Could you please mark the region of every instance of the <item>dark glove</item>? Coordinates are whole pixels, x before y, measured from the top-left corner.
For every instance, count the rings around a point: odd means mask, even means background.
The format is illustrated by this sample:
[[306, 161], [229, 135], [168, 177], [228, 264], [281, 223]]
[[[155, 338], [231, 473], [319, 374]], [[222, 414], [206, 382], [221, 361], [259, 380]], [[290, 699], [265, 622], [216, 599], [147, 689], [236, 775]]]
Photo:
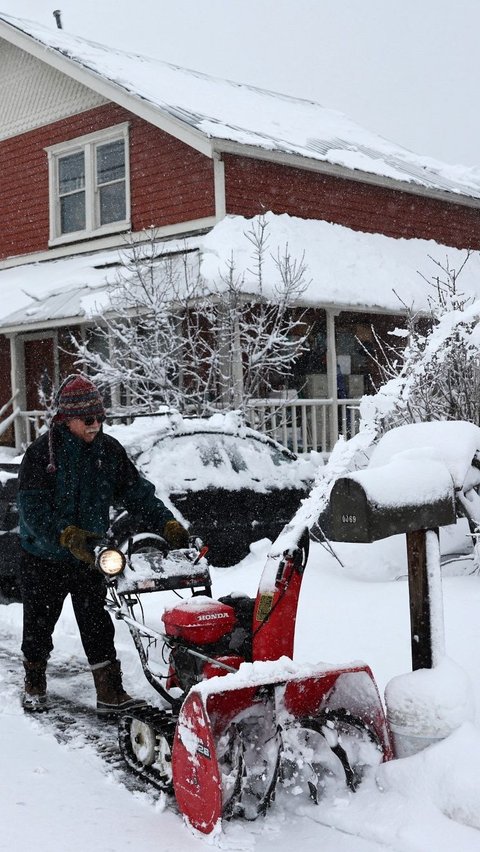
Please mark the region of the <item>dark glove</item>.
[[184, 548], [188, 547], [189, 541], [189, 533], [177, 520], [173, 519], [167, 521], [163, 529], [163, 536], [172, 548]]
[[93, 542], [102, 538], [100, 535], [85, 530], [74, 525], [69, 525], [60, 533], [60, 545], [68, 549], [76, 559], [89, 564], [94, 564], [95, 560], [93, 552]]

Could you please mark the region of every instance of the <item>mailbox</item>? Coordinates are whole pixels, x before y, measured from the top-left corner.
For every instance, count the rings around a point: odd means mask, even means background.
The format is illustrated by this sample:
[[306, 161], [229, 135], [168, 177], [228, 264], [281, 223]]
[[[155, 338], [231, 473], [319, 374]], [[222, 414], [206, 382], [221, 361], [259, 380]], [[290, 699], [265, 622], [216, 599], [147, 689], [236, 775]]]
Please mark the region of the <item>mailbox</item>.
[[430, 458], [425, 460], [404, 458], [404, 454], [400, 454], [385, 465], [356, 472], [337, 479], [331, 491], [325, 526], [328, 530], [327, 534], [334, 542], [369, 543], [392, 535], [436, 528], [456, 522], [454, 485], [450, 474], [443, 462]]
[[[408, 451], [394, 455], [389, 463], [379, 467], [366, 469], [337, 479], [331, 491], [328, 512], [319, 520], [320, 528], [324, 522], [330, 539], [341, 542], [368, 543], [397, 534], [406, 534], [410, 611], [412, 669], [431, 668], [440, 655], [440, 639], [443, 635], [443, 615], [438, 604], [440, 597], [440, 551], [438, 543], [438, 528], [456, 522], [454, 484], [448, 468], [439, 459], [414, 457]], [[437, 543], [435, 547], [427, 547], [427, 536], [434, 537]]]

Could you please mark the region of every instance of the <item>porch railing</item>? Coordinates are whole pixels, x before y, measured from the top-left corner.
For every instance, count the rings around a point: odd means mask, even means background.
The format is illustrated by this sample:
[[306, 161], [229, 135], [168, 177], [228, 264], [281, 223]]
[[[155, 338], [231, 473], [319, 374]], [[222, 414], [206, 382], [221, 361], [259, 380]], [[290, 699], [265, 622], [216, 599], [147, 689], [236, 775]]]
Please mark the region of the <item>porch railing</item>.
[[[19, 393], [18, 389], [13, 395], [8, 402], [3, 405], [0, 409], [0, 438], [4, 435], [15, 420], [21, 413], [20, 408], [17, 403], [17, 400]], [[7, 412], [11, 406], [12, 410], [8, 415]]]
[[[338, 415], [338, 434], [331, 435], [330, 414], [333, 400], [323, 399], [296, 399], [292, 400], [266, 399], [252, 400], [247, 407], [247, 421], [250, 426], [278, 441], [297, 453], [304, 453], [313, 450], [327, 454], [331, 449], [340, 434], [347, 439], [357, 433], [359, 421], [359, 399], [342, 399], [337, 401]], [[16, 449], [21, 450], [39, 435], [41, 429], [44, 424], [45, 412], [41, 410], [22, 411], [15, 404], [16, 394], [0, 411], [0, 436], [4, 434], [10, 425], [18, 418], [23, 426], [18, 432], [22, 436]], [[11, 405], [13, 411], [3, 420], [1, 419]]]
[[342, 399], [337, 401], [338, 413], [338, 434], [331, 435], [330, 413], [334, 401], [329, 398], [321, 399], [304, 399], [284, 400], [274, 399], [252, 400], [247, 407], [247, 419], [251, 427], [268, 435], [291, 449], [296, 453], [304, 453], [313, 450], [325, 453], [329, 452], [340, 435], [348, 439], [358, 432], [359, 420], [359, 399]]

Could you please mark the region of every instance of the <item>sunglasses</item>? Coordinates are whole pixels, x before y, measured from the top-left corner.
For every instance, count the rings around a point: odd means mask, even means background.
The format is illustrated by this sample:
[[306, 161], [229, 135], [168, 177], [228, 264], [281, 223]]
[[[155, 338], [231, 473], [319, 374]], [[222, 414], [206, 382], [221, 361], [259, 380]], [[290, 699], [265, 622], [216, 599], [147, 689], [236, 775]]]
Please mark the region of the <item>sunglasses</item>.
[[105, 415], [94, 415], [92, 416], [86, 416], [78, 418], [87, 426], [92, 426], [96, 422], [101, 425], [106, 419]]

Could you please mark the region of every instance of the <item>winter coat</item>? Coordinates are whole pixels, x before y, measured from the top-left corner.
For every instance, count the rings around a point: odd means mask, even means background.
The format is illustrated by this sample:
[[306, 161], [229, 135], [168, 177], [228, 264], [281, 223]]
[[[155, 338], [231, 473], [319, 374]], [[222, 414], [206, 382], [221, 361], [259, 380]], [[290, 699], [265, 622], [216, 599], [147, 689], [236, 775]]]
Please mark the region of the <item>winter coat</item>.
[[162, 534], [165, 523], [174, 516], [155, 495], [155, 487], [136, 470], [119, 441], [101, 431], [90, 444], [72, 434], [63, 423], [53, 427], [52, 439], [56, 472], [48, 472], [49, 452], [48, 434], [43, 435], [29, 446], [20, 467], [18, 500], [21, 546], [30, 553], [48, 559], [78, 564], [66, 548], [59, 546], [59, 535], [70, 524], [103, 536], [110, 526], [110, 506], [121, 505], [134, 515], [141, 517], [146, 529]]

